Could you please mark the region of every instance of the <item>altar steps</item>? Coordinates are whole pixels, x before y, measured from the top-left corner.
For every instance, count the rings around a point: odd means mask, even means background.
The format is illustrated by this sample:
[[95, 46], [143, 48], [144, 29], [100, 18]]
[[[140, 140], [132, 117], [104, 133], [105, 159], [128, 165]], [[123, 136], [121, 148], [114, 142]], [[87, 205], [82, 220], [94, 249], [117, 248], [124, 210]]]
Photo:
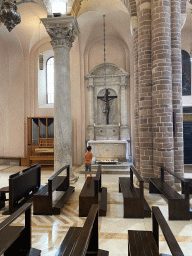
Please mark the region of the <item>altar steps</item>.
[[[129, 174], [130, 170], [130, 165], [132, 165], [132, 163], [130, 162], [121, 162], [123, 163], [115, 164], [101, 164], [101, 169], [103, 174], [125, 174], [125, 175]], [[98, 168], [98, 165], [96, 164], [92, 164], [92, 173], [95, 174]], [[85, 166], [84, 165], [80, 168], [79, 173], [84, 174], [85, 170]]]

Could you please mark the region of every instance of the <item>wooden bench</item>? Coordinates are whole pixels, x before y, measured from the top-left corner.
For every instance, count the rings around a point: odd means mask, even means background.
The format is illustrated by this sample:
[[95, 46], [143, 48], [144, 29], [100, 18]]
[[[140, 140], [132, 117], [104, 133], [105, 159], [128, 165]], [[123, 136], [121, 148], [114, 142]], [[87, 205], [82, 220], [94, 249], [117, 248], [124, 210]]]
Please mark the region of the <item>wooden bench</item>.
[[41, 166], [37, 165], [33, 165], [23, 170], [22, 173], [18, 172], [9, 176], [9, 186], [0, 189], [0, 194], [1, 206], [4, 207], [5, 205], [5, 201], [7, 201], [5, 194], [8, 193], [9, 195], [9, 200], [8, 198], [9, 204], [9, 211], [7, 211], [3, 214], [10, 214], [17, 210], [18, 208], [31, 199], [34, 194], [35, 193], [39, 190], [41, 182]]
[[189, 181], [189, 194], [192, 194], [192, 179], [190, 178], [184, 178], [184, 180], [185, 182], [182, 181], [181, 183], [182, 189], [182, 194], [185, 194], [185, 186], [184, 188], [186, 180], [188, 183]]
[[107, 188], [105, 187], [101, 187], [101, 182], [102, 184], [101, 177], [101, 165], [99, 165], [98, 168], [97, 172], [95, 177], [88, 177], [86, 180], [79, 196], [79, 217], [87, 217], [88, 214], [91, 208], [92, 204], [99, 204], [99, 216], [106, 216], [107, 208]]
[[100, 256], [108, 256], [109, 252], [104, 250], [100, 250], [99, 247], [98, 226], [98, 215], [99, 207], [100, 206], [93, 204], [90, 210], [86, 220], [83, 227], [70, 227], [68, 231], [55, 256], [83, 256], [87, 255]]
[[159, 208], [153, 205], [152, 210], [152, 231], [148, 231], [128, 230], [128, 256], [155, 256], [164, 255], [169, 256], [166, 254], [160, 254], [159, 249], [159, 226], [160, 226], [163, 234], [167, 243], [172, 254], [172, 256], [184, 256], [184, 255], [174, 236], [167, 223]]
[[[22, 256], [26, 255], [27, 256], [37, 256], [41, 254], [41, 251], [34, 248], [31, 248], [31, 208], [32, 204], [30, 203], [26, 203], [0, 224], [0, 255], [4, 254], [4, 256], [22, 255]], [[22, 213], [25, 213], [25, 226], [19, 226], [11, 225], [11, 223], [17, 219]]]
[[[192, 215], [190, 211], [189, 198], [189, 186], [188, 182], [184, 180], [185, 179], [179, 176], [179, 175], [172, 172], [162, 167], [161, 168], [161, 177], [159, 178], [150, 178], [149, 181], [149, 193], [163, 194], [168, 200], [168, 204], [169, 220], [190, 220], [191, 217], [192, 219]], [[184, 182], [185, 191], [185, 195], [184, 197], [171, 187], [164, 179], [164, 171], [165, 171], [172, 175], [176, 178], [182, 182]]]
[[[49, 215], [56, 214], [54, 215], [60, 214], [61, 210], [61, 209], [66, 202], [74, 191], [76, 189], [72, 186], [69, 186], [70, 170], [70, 166], [66, 165], [59, 170], [51, 176], [48, 180], [48, 184], [46, 185], [42, 188], [34, 195], [33, 200], [33, 214], [36, 215]], [[61, 197], [54, 207], [53, 206], [53, 192], [56, 191], [63, 191], [65, 192]], [[63, 171], [67, 171], [67, 175], [63, 176], [65, 175], [60, 176], [60, 175]]]
[[9, 192], [9, 186], [5, 187], [0, 188], [0, 209], [4, 207], [5, 207], [5, 201], [8, 201], [7, 197], [6, 199], [6, 194], [10, 193]]
[[[134, 166], [130, 166], [130, 177], [119, 177], [119, 192], [123, 192], [124, 212], [124, 218], [138, 218], [151, 217], [151, 210], [149, 206], [144, 197], [144, 181], [141, 177], [136, 170]], [[136, 188], [133, 183], [133, 172], [137, 178], [139, 182], [139, 188]]]

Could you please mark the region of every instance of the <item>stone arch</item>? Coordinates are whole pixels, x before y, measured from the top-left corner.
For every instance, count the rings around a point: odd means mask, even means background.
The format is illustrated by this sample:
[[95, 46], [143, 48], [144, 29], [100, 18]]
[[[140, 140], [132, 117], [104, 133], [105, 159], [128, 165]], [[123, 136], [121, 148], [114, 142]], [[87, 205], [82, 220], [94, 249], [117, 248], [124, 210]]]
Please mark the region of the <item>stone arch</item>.
[[[137, 14], [136, 1], [134, 0], [121, 0], [128, 10], [130, 14], [131, 17], [136, 16], [137, 16]], [[77, 17], [80, 10], [84, 3], [88, 1], [89, 0], [74, 0], [73, 3], [71, 13], [71, 15]]]

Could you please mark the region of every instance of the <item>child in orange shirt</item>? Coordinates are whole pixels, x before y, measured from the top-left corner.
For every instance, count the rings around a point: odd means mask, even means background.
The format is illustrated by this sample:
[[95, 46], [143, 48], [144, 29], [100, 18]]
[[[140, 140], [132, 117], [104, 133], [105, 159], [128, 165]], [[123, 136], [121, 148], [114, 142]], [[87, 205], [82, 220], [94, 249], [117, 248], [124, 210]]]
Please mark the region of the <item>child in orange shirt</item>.
[[92, 157], [91, 148], [92, 150], [91, 146], [88, 146], [87, 148], [87, 152], [85, 154], [85, 180], [87, 177], [87, 172], [89, 172], [90, 173], [90, 177], [91, 177], [91, 162], [93, 155]]

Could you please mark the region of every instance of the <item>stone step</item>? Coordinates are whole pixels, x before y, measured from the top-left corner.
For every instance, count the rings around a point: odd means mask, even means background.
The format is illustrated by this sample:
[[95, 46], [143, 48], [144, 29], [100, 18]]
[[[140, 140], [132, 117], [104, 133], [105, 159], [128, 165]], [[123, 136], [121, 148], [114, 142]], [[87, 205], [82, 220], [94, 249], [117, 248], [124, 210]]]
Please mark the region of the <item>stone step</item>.
[[[125, 174], [125, 175], [129, 174], [130, 170], [130, 165], [132, 165], [133, 164], [128, 162], [124, 162], [122, 163], [113, 165], [111, 164], [101, 164], [102, 175], [103, 174]], [[95, 174], [97, 172], [98, 166], [97, 164], [92, 164], [92, 173]], [[79, 173], [84, 174], [85, 170], [85, 166], [84, 165], [80, 167]]]

